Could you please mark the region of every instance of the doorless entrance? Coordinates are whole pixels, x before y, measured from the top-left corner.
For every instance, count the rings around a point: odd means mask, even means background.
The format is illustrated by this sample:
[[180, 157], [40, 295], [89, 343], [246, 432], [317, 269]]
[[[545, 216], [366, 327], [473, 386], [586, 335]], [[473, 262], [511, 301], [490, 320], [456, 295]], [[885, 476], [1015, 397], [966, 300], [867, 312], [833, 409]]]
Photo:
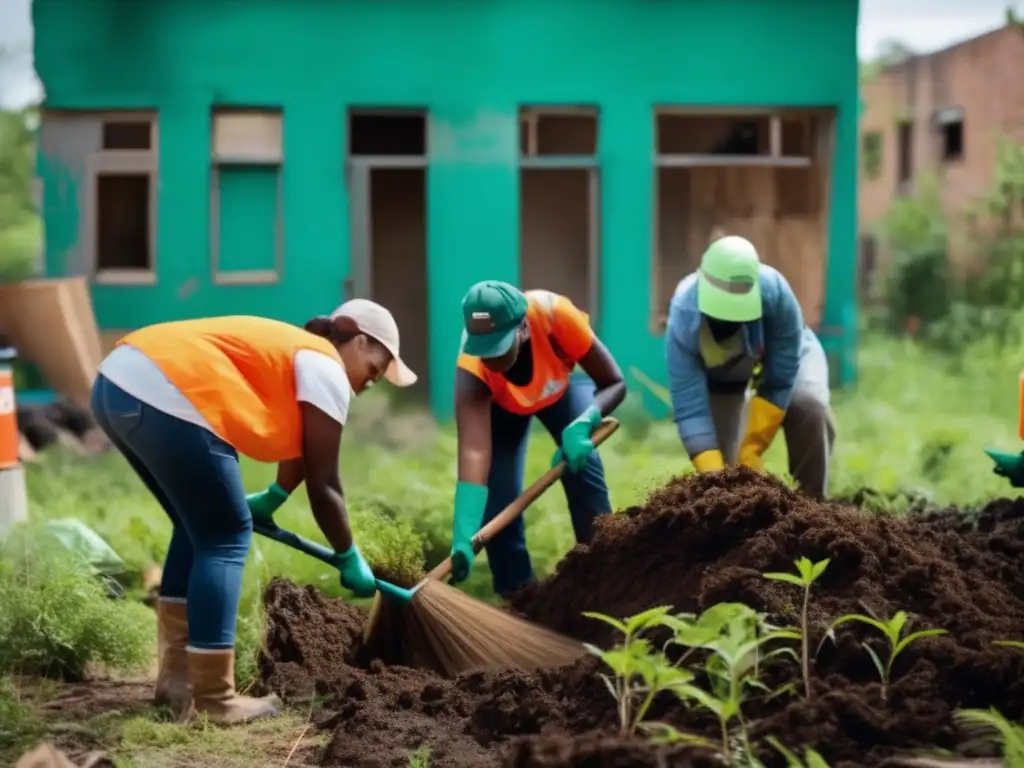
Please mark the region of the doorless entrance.
[[348, 122], [349, 147], [346, 172], [350, 204], [350, 245], [351, 275], [346, 285], [347, 298], [360, 297], [369, 298], [387, 307], [394, 315], [401, 331], [402, 356], [420, 377], [415, 389], [424, 394], [428, 391], [428, 376], [426, 194], [426, 112], [418, 109], [375, 109], [350, 110]]

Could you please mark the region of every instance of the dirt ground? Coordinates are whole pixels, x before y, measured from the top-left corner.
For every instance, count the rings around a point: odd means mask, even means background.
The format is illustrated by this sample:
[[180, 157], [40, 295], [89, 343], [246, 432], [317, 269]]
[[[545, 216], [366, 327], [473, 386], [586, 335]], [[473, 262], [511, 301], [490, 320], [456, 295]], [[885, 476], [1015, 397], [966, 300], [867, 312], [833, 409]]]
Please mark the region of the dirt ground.
[[[945, 628], [950, 635], [913, 643], [898, 657], [888, 698], [883, 700], [875, 668], [861, 644], [873, 631], [840, 630], [837, 642], [825, 641], [813, 669], [815, 699], [781, 696], [769, 702], [753, 701], [747, 711], [753, 738], [773, 735], [789, 747], [813, 746], [836, 768], [871, 768], [896, 755], [936, 749], [956, 750], [963, 740], [951, 717], [956, 708], [996, 708], [1013, 721], [1024, 718], [1024, 650], [991, 645], [993, 640], [1024, 639], [1024, 501], [997, 500], [972, 517], [953, 510], [901, 519], [868, 515], [849, 505], [816, 503], [766, 478], [742, 469], [678, 480], [652, 494], [647, 504], [604, 519], [591, 546], [573, 549], [553, 576], [515, 595], [511, 608], [534, 621], [602, 647], [614, 639], [604, 625], [580, 615], [587, 610], [620, 617], [668, 603], [678, 611], [698, 612], [720, 601], [739, 601], [770, 614], [779, 624], [794, 625], [800, 598], [797, 588], [761, 578], [765, 571], [789, 571], [797, 557], [832, 560], [813, 592], [810, 615], [816, 642], [829, 621], [852, 611], [887, 619], [899, 609], [911, 614], [914, 628]], [[616, 737], [614, 701], [596, 674], [599, 664], [590, 658], [564, 669], [527, 673], [471, 674], [450, 681], [422, 671], [360, 661], [359, 639], [365, 616], [355, 608], [281, 580], [267, 590], [269, 637], [262, 669], [266, 686], [297, 702], [319, 699], [324, 705], [316, 726], [333, 732], [322, 765], [365, 768], [408, 767], [410, 753], [429, 744], [429, 768], [553, 768], [674, 766], [700, 768], [714, 764], [707, 757], [682, 748], [658, 748]], [[672, 701], [657, 703], [651, 717], [714, 738], [717, 725]], [[778, 680], [797, 677], [796, 665], [774, 672]], [[761, 756], [770, 765], [784, 764], [768, 749]]]

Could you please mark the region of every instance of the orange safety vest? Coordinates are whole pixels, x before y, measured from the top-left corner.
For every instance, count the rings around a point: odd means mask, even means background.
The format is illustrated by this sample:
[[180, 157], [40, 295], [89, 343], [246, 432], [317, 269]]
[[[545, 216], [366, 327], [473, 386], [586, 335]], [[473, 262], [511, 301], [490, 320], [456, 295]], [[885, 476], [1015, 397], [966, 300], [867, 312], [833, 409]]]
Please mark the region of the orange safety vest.
[[296, 394], [294, 361], [297, 351], [306, 349], [323, 353], [340, 362], [340, 356], [329, 341], [292, 325], [264, 318], [247, 316], [227, 316], [151, 325], [129, 334], [116, 343], [131, 345], [150, 358], [208, 422], [215, 433], [242, 454], [261, 462], [277, 462], [299, 457], [302, 453], [302, 417]]
[[[575, 307], [569, 299], [550, 291], [525, 291], [528, 304], [526, 319], [530, 332], [533, 372], [532, 380], [525, 386], [519, 387], [511, 383], [502, 375], [486, 368], [478, 357], [460, 353], [456, 366], [467, 371], [483, 381], [491, 391], [493, 402], [506, 411], [521, 415], [533, 414], [556, 402], [565, 392], [571, 375], [584, 347], [588, 350], [593, 338], [587, 314]], [[559, 312], [573, 319], [571, 323], [572, 343], [576, 350], [570, 349], [557, 338], [556, 324]]]

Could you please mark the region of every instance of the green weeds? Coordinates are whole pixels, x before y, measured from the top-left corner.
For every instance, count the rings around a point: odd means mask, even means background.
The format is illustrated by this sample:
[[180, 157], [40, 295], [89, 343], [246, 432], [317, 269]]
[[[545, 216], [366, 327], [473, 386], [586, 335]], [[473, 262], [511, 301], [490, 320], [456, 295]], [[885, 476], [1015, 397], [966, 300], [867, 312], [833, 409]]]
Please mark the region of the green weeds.
[[29, 533], [10, 537], [0, 551], [0, 670], [70, 679], [83, 679], [88, 666], [98, 665], [115, 674], [144, 671], [152, 659], [154, 623], [152, 611], [139, 603], [110, 599], [104, 584], [61, 551], [44, 541], [36, 541]]

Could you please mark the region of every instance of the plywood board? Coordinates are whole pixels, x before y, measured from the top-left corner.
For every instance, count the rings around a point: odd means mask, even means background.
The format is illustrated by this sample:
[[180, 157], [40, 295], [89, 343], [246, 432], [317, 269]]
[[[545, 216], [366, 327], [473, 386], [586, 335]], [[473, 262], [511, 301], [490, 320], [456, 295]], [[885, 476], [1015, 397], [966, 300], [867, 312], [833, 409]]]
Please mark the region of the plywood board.
[[81, 407], [88, 408], [92, 385], [102, 358], [101, 343], [87, 283], [84, 278], [42, 279], [0, 285], [0, 328], [19, 350], [19, 355], [38, 366], [49, 386]]

